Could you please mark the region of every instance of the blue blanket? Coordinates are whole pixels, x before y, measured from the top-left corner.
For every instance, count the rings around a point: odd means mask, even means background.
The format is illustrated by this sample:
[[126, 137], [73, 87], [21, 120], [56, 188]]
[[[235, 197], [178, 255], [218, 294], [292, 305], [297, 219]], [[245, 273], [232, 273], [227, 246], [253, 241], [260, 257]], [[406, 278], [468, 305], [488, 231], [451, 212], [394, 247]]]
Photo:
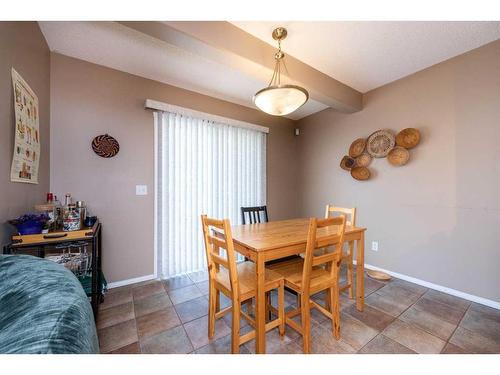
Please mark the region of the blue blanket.
[[85, 293], [76, 277], [68, 270], [62, 266], [51, 261], [25, 255], [0, 255], [0, 353], [99, 353], [99, 348], [95, 324], [91, 306]]

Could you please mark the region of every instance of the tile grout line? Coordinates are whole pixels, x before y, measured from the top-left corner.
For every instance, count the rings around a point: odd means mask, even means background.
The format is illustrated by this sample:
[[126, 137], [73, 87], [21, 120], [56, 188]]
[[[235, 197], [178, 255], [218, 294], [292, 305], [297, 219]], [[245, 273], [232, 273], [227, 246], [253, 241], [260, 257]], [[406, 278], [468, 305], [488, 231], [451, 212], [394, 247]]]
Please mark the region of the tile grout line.
[[[405, 322], [408, 324], [429, 334], [434, 337], [439, 339], [445, 342], [445, 343], [439, 354], [441, 354], [449, 342], [449, 341], [457, 329], [464, 317], [466, 313], [472, 305], [472, 301], [468, 307], [463, 314], [462, 317], [456, 325], [452, 333], [447, 340], [443, 340], [443, 339], [426, 330], [419, 327], [410, 322]], [[396, 319], [397, 319], [413, 306], [419, 301], [424, 298], [425, 294], [432, 289], [427, 288], [427, 290], [412, 304], [399, 315]], [[457, 309], [450, 305], [446, 303], [434, 300], [433, 302], [443, 305], [452, 309], [457, 310]], [[445, 321], [451, 323], [441, 318], [437, 317], [437, 318]], [[435, 315], [430, 313], [428, 314]], [[417, 310], [422, 311], [418, 309], [418, 307]]]
[[[425, 294], [429, 291], [429, 288], [426, 288], [426, 291], [420, 295], [418, 299], [417, 299], [404, 310], [397, 316], [395, 320], [399, 320], [400, 315], [401, 316], [407, 311], [415, 305], [418, 301], [422, 299]], [[436, 336], [418, 327], [411, 323], [405, 322], [409, 324], [414, 327], [421, 330], [426, 333], [430, 334], [432, 336], [437, 338]], [[418, 354], [421, 354], [403, 344], [398, 341], [394, 340], [395, 341]], [[443, 347], [443, 349], [446, 345], [446, 342]]]
[[[382, 334], [389, 325], [390, 325], [396, 320], [406, 311], [410, 308], [427, 292], [428, 288], [427, 289], [415, 302], [414, 302], [406, 309], [402, 312], [389, 324], [381, 331], [374, 337], [355, 353], [358, 353], [366, 346], [376, 338], [380, 335], [382, 335], [392, 340], [392, 339]], [[373, 294], [392, 282], [392, 278], [389, 282], [382, 287], [368, 294], [365, 298]], [[368, 304], [370, 307], [375, 309], [376, 310], [391, 316], [393, 315], [391, 315]], [[397, 341], [393, 340], [394, 341], [408, 349], [413, 351], [416, 352], [414, 350]]]
[[[460, 325], [465, 316], [470, 309], [472, 305], [472, 301], [464, 312], [461, 318], [453, 331], [446, 342], [446, 343], [441, 352], [441, 354], [447, 345], [447, 344], [456, 345], [449, 342], [449, 341], [453, 336]], [[458, 347], [465, 350], [466, 349], [459, 347], [461, 346], [455, 345]]]

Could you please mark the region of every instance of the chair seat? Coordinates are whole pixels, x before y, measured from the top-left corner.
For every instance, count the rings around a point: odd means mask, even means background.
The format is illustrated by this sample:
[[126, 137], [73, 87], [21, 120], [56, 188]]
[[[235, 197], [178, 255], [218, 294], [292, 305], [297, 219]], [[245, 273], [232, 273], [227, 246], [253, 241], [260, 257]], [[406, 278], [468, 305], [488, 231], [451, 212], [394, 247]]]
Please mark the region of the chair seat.
[[[285, 285], [298, 292], [300, 292], [302, 288], [302, 280], [304, 261], [301, 257], [297, 259], [289, 260], [270, 265], [268, 268], [283, 277], [285, 281]], [[310, 287], [311, 294], [313, 294], [333, 286], [329, 280], [330, 278], [330, 272], [321, 267], [313, 267], [311, 274]]]
[[[256, 282], [255, 277], [256, 274], [255, 263], [248, 261], [237, 264], [238, 282], [241, 297], [242, 301], [255, 296], [256, 287], [255, 282]], [[265, 277], [265, 290], [267, 291], [278, 287], [280, 282], [284, 278], [279, 274], [271, 270], [266, 268]], [[229, 273], [225, 268], [221, 267], [215, 278], [216, 282], [229, 291], [230, 289], [231, 291]]]

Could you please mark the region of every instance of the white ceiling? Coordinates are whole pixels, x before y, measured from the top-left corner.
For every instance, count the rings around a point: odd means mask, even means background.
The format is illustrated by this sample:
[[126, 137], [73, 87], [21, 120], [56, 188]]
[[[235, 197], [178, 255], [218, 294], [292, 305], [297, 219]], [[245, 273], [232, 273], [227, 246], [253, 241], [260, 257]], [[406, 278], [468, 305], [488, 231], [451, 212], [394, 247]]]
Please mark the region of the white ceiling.
[[[365, 92], [500, 38], [500, 22], [234, 22], [235, 25], [271, 44], [276, 45], [270, 35], [273, 28], [279, 25], [287, 27], [289, 31], [288, 37], [283, 43], [284, 51], [328, 75], [360, 91]], [[267, 85], [268, 81], [261, 81], [233, 68], [166, 43], [114, 22], [38, 22], [51, 50], [66, 55], [150, 79], [162, 82], [253, 108], [252, 97], [257, 90]], [[324, 104], [310, 99], [302, 108], [287, 117], [298, 119], [327, 108]]]
[[[252, 102], [252, 98], [255, 92], [266, 86], [268, 82], [260, 82], [235, 70], [221, 64], [209, 60], [126, 27], [114, 22], [38, 22], [51, 50], [66, 55], [150, 79], [169, 84], [246, 106], [256, 108]], [[306, 104], [287, 118], [298, 119], [327, 108], [325, 105], [310, 99]]]
[[500, 22], [433, 22], [411, 21], [387, 22], [378, 21], [312, 22], [231, 22], [236, 26], [272, 45], [277, 44], [270, 35], [275, 26], [285, 26], [288, 30], [288, 36], [282, 44], [283, 50], [303, 62], [363, 93], [493, 41], [500, 39]]

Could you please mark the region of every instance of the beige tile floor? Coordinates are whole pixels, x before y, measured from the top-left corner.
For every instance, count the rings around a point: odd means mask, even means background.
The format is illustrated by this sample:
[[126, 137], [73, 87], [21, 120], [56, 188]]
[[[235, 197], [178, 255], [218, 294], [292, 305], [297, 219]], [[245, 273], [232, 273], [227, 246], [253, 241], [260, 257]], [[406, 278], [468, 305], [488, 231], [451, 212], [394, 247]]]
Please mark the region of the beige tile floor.
[[[360, 313], [346, 295], [341, 295], [341, 338], [338, 342], [332, 337], [330, 320], [314, 310], [312, 316], [312, 353], [500, 353], [500, 311], [397, 279], [384, 283], [365, 277], [366, 302], [364, 311]], [[227, 316], [217, 321], [215, 338], [208, 341], [207, 332], [208, 286], [206, 271], [166, 280], [146, 282], [110, 290], [101, 306], [97, 324], [101, 353], [229, 353], [231, 317]], [[302, 353], [302, 338], [288, 326], [285, 337], [281, 339], [275, 329], [266, 335], [267, 353]], [[254, 343], [252, 341], [241, 347], [240, 353], [254, 353]], [[287, 292], [286, 303], [289, 309], [295, 304], [295, 297]], [[228, 298], [222, 298], [222, 307], [229, 305]], [[242, 331], [250, 329], [242, 320]]]

